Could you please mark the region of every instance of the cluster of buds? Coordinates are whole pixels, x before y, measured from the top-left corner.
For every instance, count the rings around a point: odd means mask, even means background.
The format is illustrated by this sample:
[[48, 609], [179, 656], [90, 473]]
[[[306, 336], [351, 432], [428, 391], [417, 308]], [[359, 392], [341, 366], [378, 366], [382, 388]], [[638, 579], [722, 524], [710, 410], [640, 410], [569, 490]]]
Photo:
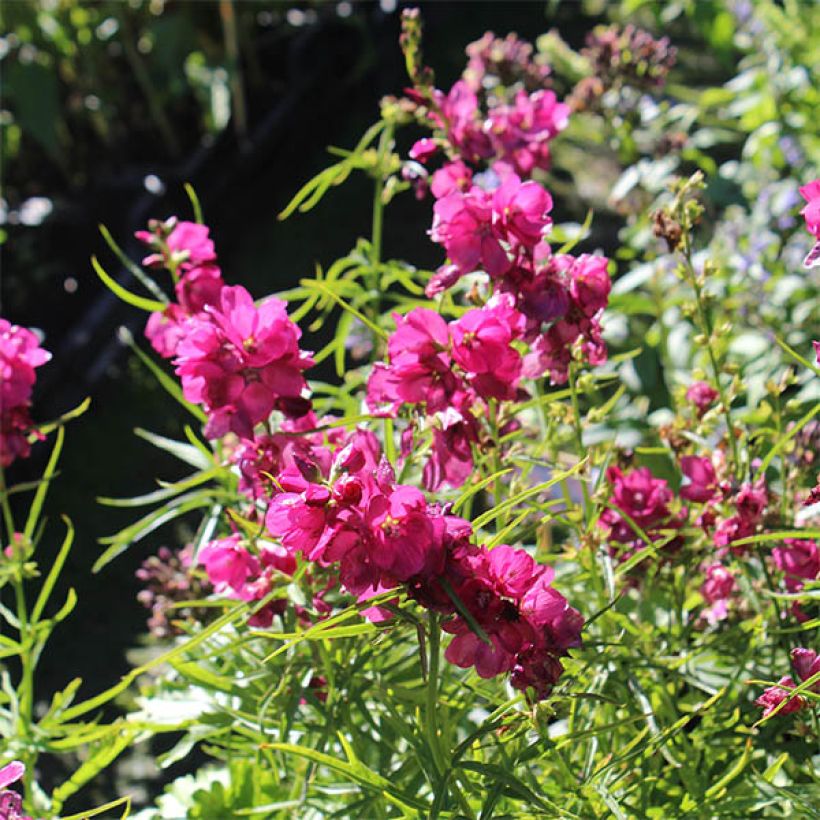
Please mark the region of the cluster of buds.
[[136, 576], [145, 586], [136, 597], [151, 613], [148, 622], [150, 634], [159, 639], [164, 639], [184, 633], [177, 622], [182, 620], [203, 623], [207, 620], [210, 610], [202, 608], [176, 607], [179, 603], [203, 598], [207, 590], [201, 579], [193, 570], [190, 545], [176, 554], [167, 547], [161, 547], [157, 554], [146, 559], [137, 571]]
[[474, 92], [485, 94], [494, 102], [511, 96], [511, 92], [520, 88], [530, 93], [546, 87], [547, 79], [551, 72], [542, 55], [533, 56], [533, 46], [512, 33], [502, 38], [489, 31], [479, 39], [469, 44], [466, 49], [469, 60], [462, 77]]

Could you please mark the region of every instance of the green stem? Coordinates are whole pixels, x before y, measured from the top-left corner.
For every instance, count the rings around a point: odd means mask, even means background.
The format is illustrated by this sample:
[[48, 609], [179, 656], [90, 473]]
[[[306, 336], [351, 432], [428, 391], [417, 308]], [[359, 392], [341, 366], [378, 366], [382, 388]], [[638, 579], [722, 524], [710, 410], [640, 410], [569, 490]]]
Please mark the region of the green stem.
[[705, 307], [703, 292], [691, 259], [692, 253], [690, 236], [686, 232], [685, 236], [683, 254], [686, 270], [695, 293], [698, 317], [701, 325], [701, 331], [706, 338], [706, 347], [712, 370], [714, 379], [726, 420], [734, 470], [734, 474], [738, 475], [740, 471], [740, 462], [738, 449], [733, 426], [730, 404], [720, 378], [720, 369], [713, 346], [713, 330], [711, 321]]
[[[501, 463], [499, 450], [500, 444], [499, 440], [498, 409], [497, 402], [493, 399], [489, 399], [489, 421], [491, 430], [492, 440], [491, 460], [490, 464], [491, 474], [498, 473], [501, 469]], [[493, 483], [493, 488], [494, 502], [495, 506], [501, 505], [502, 499], [502, 492], [501, 477], [496, 477]], [[507, 525], [508, 514], [505, 510], [496, 520], [496, 533]]]
[[[575, 363], [571, 363], [568, 370], [568, 379], [571, 392], [571, 402], [573, 410], [573, 424], [579, 460], [585, 457], [585, 447], [583, 443], [583, 438], [580, 409], [577, 387], [575, 368]], [[584, 514], [584, 523], [588, 524], [590, 515], [591, 505], [591, 500], [589, 490], [584, 476], [579, 475], [583, 498]]]

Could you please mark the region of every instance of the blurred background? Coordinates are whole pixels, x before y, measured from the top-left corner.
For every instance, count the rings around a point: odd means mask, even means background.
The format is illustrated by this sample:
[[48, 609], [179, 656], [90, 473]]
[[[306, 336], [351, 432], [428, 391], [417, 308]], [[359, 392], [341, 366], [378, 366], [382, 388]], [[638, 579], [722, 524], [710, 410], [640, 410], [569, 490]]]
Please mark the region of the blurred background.
[[[186, 532], [155, 534], [94, 577], [89, 568], [101, 549], [96, 540], [128, 523], [131, 512], [98, 506], [96, 496], [130, 496], [151, 490], [156, 478], [175, 479], [179, 465], [131, 434], [137, 424], [164, 435], [179, 435], [182, 421], [176, 406], [118, 340], [117, 327], [127, 325], [141, 343], [145, 316], [117, 301], [96, 278], [88, 259], [95, 253], [112, 274], [127, 276], [98, 233], [103, 222], [133, 260], [145, 254], [132, 235], [152, 217], [192, 217], [183, 184], [189, 181], [198, 193], [228, 284], [242, 283], [256, 296], [291, 287], [318, 262], [326, 267], [369, 231], [372, 187], [366, 176], [352, 178], [311, 212], [279, 223], [276, 217], [300, 186], [328, 163], [327, 145], [350, 147], [377, 117], [380, 97], [401, 92], [407, 82], [398, 41], [401, 4], [396, 1], [295, 3], [240, 0], [87, 2], [80, 0], [6, 0], [0, 7], [2, 182], [0, 213], [3, 318], [41, 330], [55, 360], [39, 372], [34, 417], [49, 420], [91, 396], [93, 410], [70, 426], [59, 480], [48, 501], [52, 522], [62, 512], [73, 518], [79, 538], [66, 574], [75, 584], [81, 603], [38, 670], [46, 692], [80, 675], [87, 695], [112, 684], [128, 669], [127, 655], [145, 631], [147, 612], [137, 600], [136, 567], [162, 544], [182, 545]], [[464, 47], [491, 29], [501, 36], [512, 30], [531, 42], [555, 28], [566, 45], [578, 51], [594, 26], [635, 12], [652, 32], [669, 36], [680, 52], [672, 77], [678, 87], [719, 86], [735, 74], [740, 56], [736, 34], [750, 20], [743, 4], [693, 0], [666, 3], [585, 1], [507, 2], [423, 2], [425, 62], [435, 67], [438, 87], [449, 88], [465, 67]], [[623, 171], [623, 158], [566, 150], [554, 173], [556, 186], [571, 178], [584, 196], [559, 196], [557, 220], [582, 220], [591, 201], [597, 209], [591, 248], [613, 252], [629, 214], [608, 196]], [[385, 253], [430, 269], [441, 263], [440, 251], [427, 239], [431, 205], [405, 193], [391, 204], [386, 222]], [[26, 481], [39, 475], [47, 448], [37, 447], [32, 459], [15, 464], [9, 481]], [[142, 784], [155, 775], [134, 757], [117, 776]], [[730, 144], [711, 151], [720, 162], [740, 149]], [[561, 98], [573, 89], [558, 76], [553, 84]], [[409, 132], [397, 146], [404, 157], [414, 135]], [[110, 798], [117, 785], [99, 784], [99, 795]]]

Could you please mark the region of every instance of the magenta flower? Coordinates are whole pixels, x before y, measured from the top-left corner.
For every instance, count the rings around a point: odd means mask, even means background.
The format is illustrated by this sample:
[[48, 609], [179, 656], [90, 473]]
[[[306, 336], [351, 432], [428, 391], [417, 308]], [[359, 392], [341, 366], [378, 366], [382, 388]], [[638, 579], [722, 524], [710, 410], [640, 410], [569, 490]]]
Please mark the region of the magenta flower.
[[431, 192], [436, 199], [441, 199], [454, 191], [465, 192], [471, 187], [473, 174], [472, 170], [459, 159], [445, 164], [433, 174], [431, 182]]
[[0, 769], [0, 820], [32, 820], [31, 816], [23, 814], [21, 794], [5, 788], [22, 778], [25, 772], [25, 765], [18, 761], [12, 761]]
[[468, 375], [470, 383], [482, 397], [508, 400], [515, 397], [522, 370], [522, 359], [518, 351], [512, 347], [512, 342], [523, 334], [525, 319], [513, 306], [511, 298], [497, 297], [482, 308], [469, 311], [450, 326], [452, 338], [452, 355], [454, 360]]
[[259, 560], [243, 546], [241, 536], [237, 534], [210, 542], [199, 552], [198, 559], [205, 567], [209, 580], [217, 592], [231, 591], [239, 593], [250, 577], [257, 575], [260, 570]]
[[708, 457], [688, 456], [682, 456], [680, 465], [685, 481], [680, 490], [680, 496], [687, 500], [702, 503], [709, 501], [714, 498], [718, 491], [717, 477], [711, 461]]
[[14, 325], [4, 319], [0, 319], [0, 407], [5, 408], [28, 404], [36, 378], [35, 369], [49, 361], [52, 355], [39, 346], [39, 340], [33, 332], [20, 326]]
[[435, 140], [428, 138], [422, 138], [414, 143], [409, 152], [410, 158], [421, 163], [425, 163], [438, 152], [439, 147]]
[[785, 575], [786, 588], [791, 593], [800, 591], [803, 587], [806, 580], [812, 581], [820, 577], [820, 551], [816, 542], [811, 540], [785, 539], [782, 546], [773, 548], [772, 554], [775, 564]]
[[541, 90], [529, 95], [520, 90], [511, 106], [501, 105], [490, 110], [488, 117], [488, 131], [497, 159], [511, 163], [516, 172], [523, 177], [529, 177], [535, 168], [547, 170], [552, 162], [548, 142], [565, 128], [568, 122], [569, 106], [558, 102], [553, 91]]
[[445, 410], [437, 413], [431, 418], [432, 434], [431, 454], [423, 469], [423, 484], [428, 491], [435, 491], [445, 484], [454, 488], [461, 487], [472, 474], [474, 467], [472, 446], [479, 442], [479, 432], [477, 420], [471, 409], [476, 397], [464, 391], [459, 391], [451, 397], [453, 404]]
[[764, 708], [763, 717], [768, 717], [782, 702], [787, 701], [785, 705], [778, 710], [778, 715], [784, 716], [798, 711], [805, 707], [806, 701], [801, 695], [791, 696], [790, 691], [796, 686], [791, 676], [783, 676], [776, 686], [767, 688], [755, 701], [756, 705]]
[[707, 383], [702, 381], [695, 381], [689, 387], [686, 393], [686, 397], [697, 409], [699, 415], [703, 415], [714, 403], [717, 399], [719, 395], [717, 391]]
[[192, 317], [185, 327], [185, 335], [177, 347], [175, 365], [187, 400], [204, 406], [210, 417], [205, 432], [212, 439], [231, 431], [251, 439], [255, 425], [266, 420], [275, 408], [290, 416], [305, 415], [310, 405], [302, 396], [307, 387], [302, 372], [313, 364], [311, 358], [298, 347], [300, 330], [287, 316], [285, 303], [272, 297], [256, 308], [250, 295], [243, 287], [222, 288], [219, 309], [210, 307], [202, 314]]
[[466, 193], [455, 190], [435, 202], [434, 219], [430, 234], [433, 241], [443, 245], [451, 261], [464, 273], [469, 273], [480, 267], [493, 277], [506, 273], [512, 264], [493, 227], [493, 214], [490, 194], [474, 186]]
[[553, 203], [550, 194], [538, 183], [531, 181], [522, 183], [517, 175], [510, 173], [503, 178], [501, 184], [494, 192], [492, 198], [492, 217], [496, 230], [507, 237], [511, 237], [527, 248], [533, 248], [544, 236], [552, 225], [552, 221], [548, 214], [552, 209]]
[[[611, 289], [611, 281], [608, 271], [609, 260], [605, 257], [581, 254], [568, 269], [571, 277], [570, 294], [585, 317], [592, 318], [607, 306]], [[566, 260], [571, 257], [558, 257]]]
[[29, 330], [0, 319], [0, 465], [7, 468], [17, 457], [28, 457], [30, 450], [29, 437], [36, 434], [29, 412], [33, 388], [36, 378], [35, 369], [49, 361], [52, 354], [40, 347], [38, 337]]
[[375, 364], [368, 381], [367, 402], [372, 412], [396, 413], [402, 404], [424, 405], [430, 414], [447, 408], [458, 385], [448, 351], [450, 339], [448, 326], [439, 314], [426, 308], [416, 308], [403, 317], [394, 314], [397, 327], [388, 342], [390, 365]]
[[816, 179], [806, 185], [799, 188], [799, 193], [807, 203], [801, 211], [806, 221], [806, 228], [816, 239], [820, 240], [820, 179]]
[[[810, 650], [802, 647], [795, 647], [791, 652], [791, 659], [798, 676], [804, 682], [820, 673], [820, 657], [814, 650]], [[809, 687], [812, 692], [820, 694], [820, 680], [817, 680]]]
[[720, 600], [728, 598], [736, 588], [736, 582], [734, 576], [726, 567], [719, 563], [715, 563], [706, 568], [706, 579], [700, 590], [703, 597], [706, 602], [712, 604]]
[[[618, 467], [610, 467], [607, 471], [607, 478], [614, 491], [608, 502], [612, 507], [604, 510], [599, 519], [599, 524], [607, 530], [613, 554], [621, 560], [647, 545], [630, 523], [626, 516], [654, 542], [663, 538], [663, 530], [675, 530], [683, 526], [684, 514], [674, 515], [669, 506], [675, 497], [666, 480], [654, 477], [648, 468], [640, 467], [625, 473]], [[679, 542], [676, 538], [666, 546], [672, 550]]]

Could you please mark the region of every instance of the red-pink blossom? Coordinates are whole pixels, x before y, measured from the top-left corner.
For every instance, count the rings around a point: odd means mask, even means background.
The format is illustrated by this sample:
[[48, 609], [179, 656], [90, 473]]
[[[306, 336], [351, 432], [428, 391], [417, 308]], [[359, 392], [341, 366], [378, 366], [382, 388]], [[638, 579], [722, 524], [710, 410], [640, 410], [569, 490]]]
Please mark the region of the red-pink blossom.
[[514, 239], [526, 248], [531, 248], [540, 242], [553, 223], [548, 215], [553, 205], [552, 198], [545, 188], [533, 181], [522, 182], [517, 175], [511, 173], [506, 175], [492, 196], [492, 218], [497, 232], [509, 240]]
[[40, 347], [38, 337], [30, 330], [10, 323], [4, 319], [0, 319], [0, 466], [7, 467], [18, 457], [27, 457], [30, 451], [29, 437], [36, 434], [29, 412], [33, 388], [36, 378], [35, 369], [49, 361], [52, 354]]
[[778, 709], [777, 714], [783, 716], [799, 711], [806, 705], [805, 699], [799, 695], [790, 697], [790, 690], [794, 689], [796, 685], [791, 676], [785, 676], [780, 678], [776, 686], [767, 688], [755, 701], [756, 705], [764, 708], [763, 717], [767, 717], [785, 701], [788, 701], [782, 708]]
[[696, 408], [699, 415], [703, 415], [714, 403], [717, 399], [719, 395], [717, 391], [707, 383], [702, 381], [695, 381], [689, 387], [686, 393], [686, 397]]
[[[638, 527], [653, 542], [663, 538], [663, 530], [677, 530], [683, 525], [683, 514], [676, 514], [669, 508], [675, 496], [666, 480], [654, 477], [648, 467], [636, 468], [626, 473], [618, 467], [610, 467], [606, 474], [613, 491], [606, 508], [600, 516], [599, 523], [605, 529], [614, 555], [622, 560], [648, 544], [634, 528]], [[676, 537], [667, 546], [672, 550], [679, 542]]]
[[805, 219], [807, 229], [816, 239], [820, 240], [820, 179], [816, 179], [806, 185], [799, 188], [800, 194], [807, 203], [801, 211]]
[[450, 325], [453, 359], [468, 375], [470, 384], [482, 397], [509, 400], [515, 397], [522, 370], [522, 359], [520, 353], [512, 346], [512, 342], [523, 335], [525, 319], [513, 306], [511, 298], [495, 297], [482, 308], [471, 310]]
[[309, 403], [302, 397], [306, 387], [303, 371], [313, 364], [309, 356], [298, 348], [300, 330], [287, 316], [285, 303], [272, 297], [257, 307], [245, 288], [237, 286], [222, 288], [219, 308], [208, 308], [205, 313], [192, 317], [178, 346], [175, 364], [187, 400], [204, 406], [209, 415], [206, 433], [209, 437], [219, 437], [230, 431], [248, 438], [252, 437], [255, 425], [267, 419], [275, 408], [290, 416], [302, 415], [309, 410]]
[[785, 539], [782, 546], [775, 547], [772, 552], [773, 559], [776, 565], [785, 575], [786, 588], [790, 592], [797, 592], [802, 589], [806, 580], [812, 581], [820, 577], [820, 552], [816, 541], [796, 539]]
[[431, 184], [431, 192], [436, 199], [440, 199], [454, 191], [467, 191], [471, 186], [473, 173], [471, 169], [460, 160], [447, 163], [433, 173]]
[[0, 820], [32, 820], [31, 816], [23, 814], [21, 794], [6, 788], [12, 784], [21, 779], [25, 772], [25, 766], [22, 762], [14, 760], [0, 768]]
[[711, 461], [708, 457], [689, 456], [681, 457], [681, 471], [686, 480], [680, 489], [680, 496], [687, 500], [702, 503], [709, 501], [714, 498], [718, 491], [718, 486], [716, 473]]
[[[805, 682], [816, 675], [820, 674], [820, 657], [817, 652], [801, 647], [796, 647], [791, 651], [790, 656], [796, 672], [801, 681]], [[809, 687], [810, 691], [820, 694], [820, 680], [817, 680]]]
[[223, 592], [227, 590], [238, 592], [245, 584], [249, 578], [258, 574], [260, 570], [260, 565], [258, 559], [250, 553], [242, 543], [242, 537], [238, 534], [210, 542], [199, 552], [198, 559], [205, 567], [209, 580], [217, 592]]
[[568, 125], [569, 105], [558, 102], [553, 91], [540, 90], [528, 95], [523, 89], [516, 95], [513, 105], [497, 105], [489, 111], [487, 126], [493, 149], [497, 158], [511, 163], [517, 173], [524, 177], [530, 176], [535, 168], [548, 170], [551, 162], [549, 141]]

